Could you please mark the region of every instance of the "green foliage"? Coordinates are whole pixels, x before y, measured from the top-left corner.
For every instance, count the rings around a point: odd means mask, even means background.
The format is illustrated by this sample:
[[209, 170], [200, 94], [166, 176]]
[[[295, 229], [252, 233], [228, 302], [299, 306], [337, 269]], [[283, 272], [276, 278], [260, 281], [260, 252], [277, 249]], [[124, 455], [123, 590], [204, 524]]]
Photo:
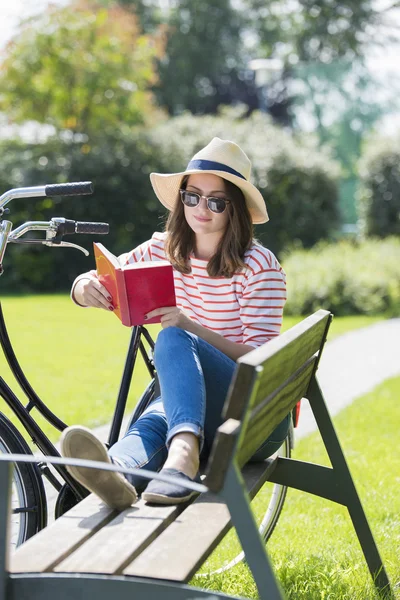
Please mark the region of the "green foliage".
[[259, 188], [265, 198], [271, 222], [256, 227], [255, 234], [265, 245], [278, 254], [285, 248], [299, 242], [308, 248], [319, 240], [328, 238], [336, 232], [339, 223], [336, 178], [338, 174], [337, 166], [324, 149], [318, 149], [310, 137], [294, 136], [274, 125], [264, 113], [254, 113], [247, 119], [241, 118], [240, 109], [226, 109], [219, 117], [209, 116], [198, 117], [188, 114], [174, 118], [154, 129], [152, 134], [165, 157], [164, 163], [170, 165], [170, 172], [184, 169], [190, 157], [215, 136], [235, 141], [243, 148], [252, 162], [253, 183]]
[[354, 195], [357, 176], [357, 163], [361, 154], [362, 143], [366, 134], [370, 132], [377, 119], [390, 110], [389, 102], [376, 101], [378, 87], [362, 60], [338, 60], [331, 63], [304, 63], [292, 69], [291, 74], [296, 80], [296, 91], [291, 110], [296, 123], [301, 126], [302, 118], [312, 122], [321, 143], [328, 143], [332, 147], [335, 158], [340, 162], [342, 169], [342, 177], [340, 189], [341, 212], [344, 223], [356, 223], [357, 218]]
[[340, 316], [354, 314], [372, 315], [382, 313], [389, 315], [398, 315], [400, 310], [400, 238], [388, 238], [384, 241], [372, 239], [357, 243], [344, 241], [334, 244], [321, 244], [310, 250], [298, 250], [289, 254], [282, 262], [287, 275], [288, 289], [288, 300], [285, 307], [285, 314], [309, 314], [320, 308], [330, 310], [336, 315]]
[[[57, 136], [39, 144], [25, 144], [20, 141], [8, 141], [0, 143], [0, 188], [2, 193], [11, 188], [72, 181], [93, 180], [95, 188], [95, 195], [72, 198], [33, 198], [15, 200], [9, 205], [11, 213], [8, 217], [16, 226], [27, 220], [48, 220], [52, 217], [60, 216], [77, 220], [110, 222], [109, 236], [100, 238], [83, 235], [65, 239], [82, 245], [91, 251], [93, 241], [102, 241], [115, 255], [127, 251], [151, 236], [154, 230], [159, 230], [163, 226], [156, 224], [164, 210], [156, 198], [150, 184], [149, 172], [163, 167], [158, 154], [157, 147], [150, 142], [143, 132], [130, 130], [97, 137], [85, 138], [84, 142]], [[94, 267], [93, 255], [87, 258], [80, 252], [72, 250], [10, 244], [7, 249], [4, 264], [5, 271], [2, 277], [2, 290], [28, 290], [53, 291], [57, 289], [68, 289], [75, 276]]]
[[7, 113], [8, 118], [17, 123], [33, 120], [52, 125], [57, 128], [87, 133], [117, 127], [122, 123], [132, 125], [141, 123], [155, 113], [152, 94], [149, 90], [156, 80], [153, 62], [156, 56], [160, 55], [161, 45], [156, 35], [140, 35], [134, 15], [120, 7], [101, 8], [94, 2], [89, 3], [77, 0], [62, 8], [53, 6], [44, 13], [29, 21], [7, 47], [0, 74], [0, 109]]
[[247, 11], [249, 21], [258, 34], [259, 42], [263, 45], [266, 55], [270, 55], [278, 44], [283, 47], [292, 64], [301, 61], [319, 61], [326, 63], [341, 57], [352, 58], [361, 51], [362, 44], [370, 38], [373, 26], [382, 22], [382, 12], [373, 0], [320, 0], [304, 0], [283, 3], [279, 0], [271, 0], [267, 3], [263, 0], [244, 0], [244, 5]]
[[156, 92], [159, 103], [172, 114], [180, 113], [184, 110], [189, 110], [194, 113], [213, 112], [219, 80], [228, 77], [231, 69], [240, 59], [240, 18], [238, 13], [231, 5], [230, 0], [204, 0], [197, 2], [190, 0], [178, 0], [167, 18], [167, 32], [166, 57], [160, 61], [158, 67], [160, 80]]
[[[149, 130], [124, 128], [112, 134], [104, 132], [102, 136], [56, 136], [38, 144], [25, 144], [20, 141], [3, 141], [0, 145], [0, 188], [3, 192], [10, 188], [68, 181], [91, 180], [96, 184], [94, 197], [14, 200], [11, 206], [11, 219], [15, 226], [26, 220], [47, 220], [55, 215], [78, 220], [109, 221], [111, 230], [104, 242], [115, 255], [127, 251], [150, 237], [155, 230], [162, 230], [165, 210], [154, 195], [149, 179], [149, 172], [171, 172], [184, 170], [189, 159], [215, 135], [236, 141], [249, 155], [252, 161], [254, 182], [261, 190], [266, 200], [271, 221], [256, 228], [256, 237], [277, 254], [297, 241], [307, 247], [334, 234], [337, 223], [337, 191], [334, 175], [336, 166], [325, 153], [318, 153], [311, 142], [293, 137], [273, 125], [265, 115], [255, 114], [249, 119], [243, 120], [231, 110], [219, 117], [186, 115], [174, 118]], [[76, 251], [11, 245], [7, 250], [2, 286], [7, 290], [36, 289], [45, 290], [66, 289], [77, 274], [93, 267], [93, 258], [86, 258]], [[90, 249], [92, 244], [90, 235], [72, 239]]]
[[361, 229], [364, 234], [382, 237], [400, 234], [400, 152], [397, 138], [380, 140], [372, 139], [367, 147], [360, 165], [361, 183], [358, 196]]

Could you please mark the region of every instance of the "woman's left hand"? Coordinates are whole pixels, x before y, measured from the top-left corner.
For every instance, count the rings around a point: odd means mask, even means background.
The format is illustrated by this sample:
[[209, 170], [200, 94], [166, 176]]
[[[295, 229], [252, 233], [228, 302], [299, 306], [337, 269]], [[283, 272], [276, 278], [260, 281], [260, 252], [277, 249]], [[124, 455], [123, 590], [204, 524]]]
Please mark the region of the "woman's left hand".
[[146, 315], [147, 319], [149, 320], [157, 316], [161, 316], [161, 324], [163, 329], [169, 327], [177, 327], [185, 330], [190, 331], [193, 325], [193, 321], [182, 311], [178, 307], [165, 307], [153, 310]]

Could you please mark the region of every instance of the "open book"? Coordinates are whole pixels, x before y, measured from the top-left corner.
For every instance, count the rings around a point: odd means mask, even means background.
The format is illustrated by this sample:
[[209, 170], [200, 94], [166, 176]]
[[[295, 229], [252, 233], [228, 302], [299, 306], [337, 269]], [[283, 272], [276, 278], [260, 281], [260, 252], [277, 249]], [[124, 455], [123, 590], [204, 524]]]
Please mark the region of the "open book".
[[131, 327], [145, 324], [158, 323], [162, 320], [159, 316], [148, 320], [144, 319], [145, 314], [157, 308], [168, 307], [176, 305], [173, 271], [172, 265], [167, 260], [153, 261], [145, 261], [121, 266], [117, 258], [100, 243], [93, 243], [97, 271], [100, 281], [108, 291], [113, 299], [114, 312], [124, 325]]

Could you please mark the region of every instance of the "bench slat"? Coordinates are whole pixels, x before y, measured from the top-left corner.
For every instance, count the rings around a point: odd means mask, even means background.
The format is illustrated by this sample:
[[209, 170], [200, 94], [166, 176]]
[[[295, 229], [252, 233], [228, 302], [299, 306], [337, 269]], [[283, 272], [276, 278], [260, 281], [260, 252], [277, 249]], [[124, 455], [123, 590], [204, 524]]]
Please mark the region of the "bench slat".
[[[304, 397], [307, 391], [310, 379], [315, 367], [315, 363], [318, 358], [313, 358], [301, 372], [271, 398], [266, 398], [264, 404], [258, 404], [257, 409], [253, 410], [249, 420], [246, 425], [245, 435], [241, 438], [237, 458], [239, 466], [246, 463], [273, 431], [291, 411], [298, 401]], [[262, 396], [262, 391], [258, 391]]]
[[[279, 336], [239, 358], [238, 365], [225, 402], [223, 413], [224, 419], [235, 419], [243, 422], [243, 430], [239, 436], [249, 437], [246, 431], [248, 416], [243, 414], [248, 407], [252, 412], [261, 403], [289, 380], [294, 373], [303, 367], [321, 348], [331, 321], [331, 314], [324, 310], [320, 310], [315, 313]], [[220, 491], [232, 458], [232, 452], [224, 454], [220, 451], [222, 444], [227, 445], [227, 441], [217, 430], [211, 453], [213, 459], [209, 464], [207, 470], [207, 476], [210, 482], [209, 487], [214, 491]], [[272, 428], [266, 430], [264, 439], [272, 432]], [[276, 420], [274, 427], [280, 422]], [[230, 447], [235, 448], [233, 442]]]
[[[128, 575], [187, 582], [204, 562], [231, 527], [229, 511], [224, 503], [217, 497], [207, 493], [189, 506], [143, 553], [124, 569], [123, 574]], [[262, 463], [247, 464], [243, 471], [243, 477], [251, 498], [254, 497], [275, 467], [275, 460], [269, 460]]]
[[47, 572], [64, 559], [67, 555], [91, 536], [95, 534], [99, 529], [116, 515], [115, 511], [104, 504], [97, 496], [92, 493], [65, 514], [57, 519], [54, 523], [42, 530], [19, 547], [10, 557], [10, 573], [34, 572]]
[[253, 409], [265, 398], [277, 389], [307, 362], [320, 348], [330, 316], [326, 311], [318, 311], [323, 313], [318, 320], [311, 318], [307, 329], [303, 323], [299, 324], [299, 330], [296, 336], [295, 327], [255, 351], [243, 356], [241, 360], [256, 367], [268, 360], [268, 366], [264, 368], [259, 379], [259, 386], [256, 394], [252, 399], [251, 405]]
[[162, 531], [182, 512], [183, 506], [149, 506], [140, 500], [137, 504], [121, 513], [55, 568], [55, 572], [100, 573], [109, 574], [120, 574], [125, 566], [147, 546]]

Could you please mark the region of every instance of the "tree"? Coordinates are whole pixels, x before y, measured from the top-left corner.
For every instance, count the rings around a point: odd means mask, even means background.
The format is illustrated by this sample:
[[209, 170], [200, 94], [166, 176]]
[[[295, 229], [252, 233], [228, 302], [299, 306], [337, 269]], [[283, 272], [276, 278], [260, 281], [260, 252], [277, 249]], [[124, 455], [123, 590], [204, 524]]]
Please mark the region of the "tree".
[[[258, 107], [256, 93], [252, 80], [252, 74], [245, 70], [247, 59], [243, 52], [243, 42], [241, 38], [244, 22], [244, 16], [240, 9], [233, 6], [232, 0], [204, 0], [197, 2], [190, 0], [117, 0], [119, 4], [138, 16], [143, 31], [152, 32], [161, 24], [165, 25], [166, 46], [164, 56], [158, 60], [158, 71], [159, 79], [153, 88], [160, 105], [172, 115], [188, 110], [195, 114], [216, 113], [219, 105], [243, 102], [253, 109]], [[101, 0], [106, 6], [111, 5], [115, 0]]]
[[101, 7], [95, 2], [80, 0], [62, 8], [52, 6], [42, 15], [27, 22], [6, 49], [0, 72], [0, 108], [16, 123], [32, 120], [53, 125], [57, 129], [68, 129], [74, 132], [89, 133], [101, 129], [118, 127], [122, 123], [133, 125], [143, 122], [155, 113], [154, 97], [149, 88], [157, 82], [153, 59], [161, 55], [163, 43], [160, 34], [146, 35], [140, 34], [135, 15], [119, 6]]
[[231, 5], [230, 0], [204, 0], [198, 3], [191, 0], [178, 0], [167, 21], [168, 30], [165, 56], [159, 63], [159, 83], [155, 89], [160, 104], [166, 107], [171, 115], [187, 110], [196, 113], [215, 112], [220, 102], [217, 96], [225, 84], [225, 88], [234, 75], [232, 71], [240, 65], [240, 15]]
[[358, 175], [358, 161], [361, 154], [363, 140], [380, 117], [392, 107], [389, 101], [383, 102], [379, 95], [379, 87], [373, 80], [368, 70], [361, 59], [351, 61], [343, 59], [329, 64], [317, 63], [303, 63], [293, 70], [293, 101], [292, 108], [295, 126], [304, 128], [307, 120], [307, 128], [316, 130], [321, 144], [329, 143], [334, 150], [335, 155], [342, 165], [342, 176], [340, 188], [340, 195], [342, 218], [345, 223], [353, 224], [357, 222], [355, 199]]
[[272, 56], [278, 52], [283, 55], [289, 64], [296, 64], [301, 61], [328, 63], [340, 58], [349, 59], [361, 54], [366, 44], [378, 43], [376, 34], [378, 27], [386, 43], [393, 33], [392, 24], [388, 16], [398, 3], [394, 2], [382, 10], [374, 0], [295, 0], [291, 2], [283, 2], [279, 0], [242, 0], [247, 13], [248, 25], [257, 36], [265, 56]]

